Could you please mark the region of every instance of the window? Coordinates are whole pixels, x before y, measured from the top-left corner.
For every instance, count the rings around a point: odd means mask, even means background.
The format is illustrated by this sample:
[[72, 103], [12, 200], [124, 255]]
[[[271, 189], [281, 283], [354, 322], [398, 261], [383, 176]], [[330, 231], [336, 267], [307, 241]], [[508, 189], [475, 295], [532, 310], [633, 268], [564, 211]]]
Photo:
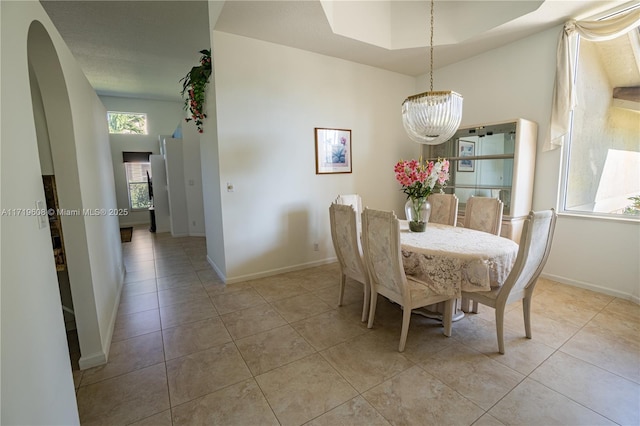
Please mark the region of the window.
[[123, 161], [125, 168], [127, 184], [127, 190], [129, 201], [129, 205], [132, 210], [137, 210], [146, 209], [152, 206], [152, 200], [150, 180], [151, 175], [150, 160], [151, 152], [123, 152]]
[[145, 113], [119, 112], [110, 111], [107, 113], [109, 133], [114, 134], [147, 134], [147, 117]]
[[640, 32], [637, 28], [619, 37], [606, 41], [589, 41], [578, 39], [579, 44], [575, 82], [577, 101], [572, 117], [571, 137], [565, 147], [561, 210], [566, 213], [640, 220], [640, 68]]
[[125, 167], [128, 187], [129, 203], [132, 210], [148, 209], [152, 205], [149, 194], [148, 176], [147, 173], [151, 174], [150, 163], [146, 162], [126, 162]]

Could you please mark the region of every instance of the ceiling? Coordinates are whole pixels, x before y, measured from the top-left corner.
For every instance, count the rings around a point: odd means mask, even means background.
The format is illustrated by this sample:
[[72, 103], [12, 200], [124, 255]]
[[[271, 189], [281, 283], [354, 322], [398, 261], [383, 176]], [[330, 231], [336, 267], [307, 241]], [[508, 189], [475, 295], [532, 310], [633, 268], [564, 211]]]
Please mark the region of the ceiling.
[[[42, 4], [98, 94], [169, 100], [181, 100], [179, 80], [199, 61], [199, 51], [210, 47], [208, 2], [180, 0], [166, 1], [79, 1], [41, 0]], [[425, 1], [382, 0], [366, 1], [242, 1], [211, 2], [216, 10], [221, 8], [214, 30], [230, 33], [311, 51], [416, 77], [429, 71], [429, 3]], [[434, 67], [438, 68], [504, 45], [560, 24], [571, 18], [582, 19], [629, 2], [623, 1], [536, 0], [482, 1], [437, 0], [435, 6]]]

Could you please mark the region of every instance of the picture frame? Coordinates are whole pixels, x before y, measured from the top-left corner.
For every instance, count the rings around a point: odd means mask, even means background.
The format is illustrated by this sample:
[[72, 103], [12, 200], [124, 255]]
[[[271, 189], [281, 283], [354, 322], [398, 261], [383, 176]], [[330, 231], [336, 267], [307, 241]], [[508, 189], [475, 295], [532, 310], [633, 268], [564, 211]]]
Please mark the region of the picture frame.
[[[457, 151], [458, 157], [475, 157], [475, 141], [458, 140], [458, 149]], [[457, 163], [457, 172], [474, 172], [475, 168], [475, 160], [460, 159]]]
[[351, 173], [352, 169], [351, 142], [351, 129], [314, 128], [315, 138], [315, 148], [316, 174], [328, 174]]

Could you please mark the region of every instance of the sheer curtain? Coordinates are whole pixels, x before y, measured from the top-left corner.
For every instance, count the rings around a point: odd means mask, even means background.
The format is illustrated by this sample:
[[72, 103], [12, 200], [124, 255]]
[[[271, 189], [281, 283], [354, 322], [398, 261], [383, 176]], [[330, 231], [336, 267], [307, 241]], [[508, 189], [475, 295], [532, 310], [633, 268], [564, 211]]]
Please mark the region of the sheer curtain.
[[565, 137], [569, 131], [570, 114], [575, 105], [574, 80], [576, 61], [576, 53], [578, 36], [590, 41], [607, 41], [618, 37], [640, 26], [640, 9], [636, 8], [619, 14], [611, 19], [596, 21], [581, 21], [571, 20], [565, 23], [557, 49], [557, 65], [550, 124], [549, 135], [545, 143], [544, 150], [549, 151], [562, 146]]

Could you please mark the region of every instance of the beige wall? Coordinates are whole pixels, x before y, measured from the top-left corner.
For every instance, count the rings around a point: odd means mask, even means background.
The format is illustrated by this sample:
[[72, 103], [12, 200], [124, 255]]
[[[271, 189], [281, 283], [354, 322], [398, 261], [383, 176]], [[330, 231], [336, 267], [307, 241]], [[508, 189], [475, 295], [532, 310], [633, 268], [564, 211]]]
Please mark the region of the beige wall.
[[[309, 52], [219, 32], [213, 32], [213, 48], [215, 55], [215, 92], [217, 108], [217, 134], [225, 265], [218, 265], [230, 281], [325, 262], [335, 257], [330, 236], [328, 207], [338, 194], [360, 192], [365, 206], [382, 209], [393, 209], [401, 214], [404, 197], [393, 177], [393, 165], [401, 158], [419, 156], [421, 146], [409, 140], [402, 126], [400, 108], [402, 101], [415, 90], [415, 78]], [[315, 175], [314, 127], [352, 129], [353, 174]], [[234, 183], [235, 192], [226, 192], [226, 182]], [[211, 130], [205, 126], [204, 143]], [[319, 244], [319, 251], [312, 250], [315, 242]]]

